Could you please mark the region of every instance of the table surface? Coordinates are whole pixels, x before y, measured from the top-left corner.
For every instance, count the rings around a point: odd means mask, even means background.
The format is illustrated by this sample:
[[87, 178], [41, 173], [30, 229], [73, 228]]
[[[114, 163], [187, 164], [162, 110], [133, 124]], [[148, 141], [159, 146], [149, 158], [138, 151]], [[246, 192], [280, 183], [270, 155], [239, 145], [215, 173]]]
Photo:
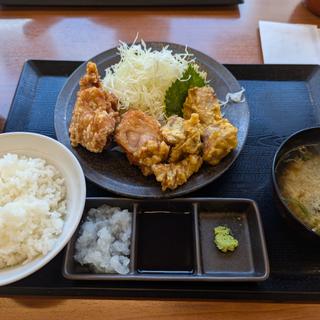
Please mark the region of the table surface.
[[[300, 0], [245, 0], [244, 4], [232, 7], [154, 8], [54, 8], [0, 7], [0, 130], [4, 124], [23, 64], [27, 59], [85, 60], [118, 44], [118, 40], [132, 41], [138, 33], [145, 41], [166, 41], [184, 44], [206, 53], [222, 63], [251, 64], [263, 62], [259, 38], [258, 20], [266, 20], [320, 25], [320, 18], [313, 15], [302, 5]], [[2, 297], [0, 301], [0, 319], [64, 319], [68, 313], [68, 319], [101, 319], [106, 317], [110, 319], [207, 319], [211, 317], [215, 319], [254, 319], [263, 313], [265, 319], [306, 319], [319, 318], [320, 307], [315, 304], [273, 303], [202, 301], [181, 301], [85, 299], [50, 298], [29, 297], [9, 298]]]

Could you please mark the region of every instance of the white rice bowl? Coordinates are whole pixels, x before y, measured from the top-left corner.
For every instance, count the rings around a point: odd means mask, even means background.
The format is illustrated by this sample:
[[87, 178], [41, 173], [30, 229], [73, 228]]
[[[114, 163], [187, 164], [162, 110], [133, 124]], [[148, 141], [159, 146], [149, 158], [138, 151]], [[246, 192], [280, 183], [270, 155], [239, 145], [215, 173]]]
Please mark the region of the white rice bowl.
[[[17, 132], [0, 134], [0, 158], [9, 153], [34, 158], [40, 158], [50, 165], [56, 168], [63, 178], [66, 190], [66, 214], [62, 213], [65, 205], [62, 200], [59, 204], [56, 203], [57, 198], [51, 196], [51, 199], [31, 199], [30, 194], [21, 194], [21, 198], [15, 203], [9, 201], [6, 205], [0, 204], [1, 210], [0, 214], [5, 216], [9, 214], [12, 219], [12, 212], [16, 212], [17, 216], [11, 221], [7, 221], [9, 229], [12, 222], [14, 227], [17, 222], [29, 223], [30, 222], [19, 218], [19, 214], [23, 216], [26, 210], [33, 210], [37, 207], [37, 211], [34, 216], [41, 215], [51, 207], [55, 213], [52, 220], [44, 219], [44, 228], [47, 228], [44, 237], [39, 243], [32, 241], [22, 251], [23, 255], [19, 257], [15, 255], [12, 255], [11, 267], [7, 267], [0, 269], [0, 285], [5, 285], [21, 279], [31, 274], [41, 268], [56, 256], [64, 247], [70, 239], [75, 231], [80, 221], [82, 215], [85, 202], [86, 190], [85, 180], [82, 169], [74, 155], [64, 146], [55, 140], [39, 134]], [[45, 189], [50, 188], [49, 184], [44, 184], [44, 189], [37, 192], [43, 195], [46, 193]], [[51, 187], [61, 189], [57, 186], [62, 182], [57, 181], [56, 185]], [[34, 228], [32, 232], [37, 232], [35, 226], [29, 227]], [[5, 195], [1, 194], [0, 199], [4, 199]], [[26, 234], [20, 236], [28, 238]], [[15, 233], [14, 228], [13, 229], [13, 236]], [[39, 255], [38, 252], [44, 253]]]
[[66, 210], [66, 189], [65, 182], [60, 173], [54, 166], [48, 164], [45, 160], [38, 158], [34, 158], [8, 153], [0, 158], [0, 269], [13, 266], [22, 263], [24, 264], [31, 261], [38, 256], [47, 254], [52, 248], [58, 237], [62, 232]]

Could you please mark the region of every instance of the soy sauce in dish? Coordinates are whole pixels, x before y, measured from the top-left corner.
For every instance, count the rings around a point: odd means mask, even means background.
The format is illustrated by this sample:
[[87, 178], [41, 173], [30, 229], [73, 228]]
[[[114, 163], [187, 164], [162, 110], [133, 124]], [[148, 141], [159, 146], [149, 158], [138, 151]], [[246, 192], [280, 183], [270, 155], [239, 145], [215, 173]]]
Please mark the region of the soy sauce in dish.
[[192, 273], [194, 263], [193, 234], [192, 221], [193, 217], [190, 213], [162, 212], [142, 212], [137, 215], [138, 228], [137, 231], [138, 238], [137, 253], [137, 268], [139, 273]]

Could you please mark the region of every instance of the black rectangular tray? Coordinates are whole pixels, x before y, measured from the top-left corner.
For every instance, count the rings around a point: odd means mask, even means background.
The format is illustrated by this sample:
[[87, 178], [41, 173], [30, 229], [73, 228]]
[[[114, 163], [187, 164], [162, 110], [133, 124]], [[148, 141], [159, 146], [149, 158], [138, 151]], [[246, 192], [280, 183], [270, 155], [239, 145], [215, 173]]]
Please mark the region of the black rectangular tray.
[[243, 3], [243, 0], [26, 0], [0, 0], [0, 4], [11, 6], [107, 6], [128, 6], [132, 7], [139, 6], [203, 6], [226, 5], [234, 5], [238, 4]]
[[[199, 281], [209, 282], [226, 281], [265, 281], [269, 275], [269, 266], [262, 226], [259, 211], [254, 201], [247, 199], [186, 198], [166, 200], [135, 200], [120, 198], [104, 198], [87, 198], [81, 224], [67, 246], [63, 268], [63, 275], [69, 280], [92, 280], [109, 281], [113, 280], [134, 281]], [[108, 273], [95, 273], [86, 266], [82, 266], [74, 260], [76, 239], [78, 239], [80, 226], [86, 220], [88, 211], [92, 208], [97, 208], [105, 204], [127, 210], [132, 213], [132, 228], [129, 273], [124, 275]], [[238, 248], [232, 253], [222, 253], [215, 246], [213, 242], [213, 233], [214, 227], [226, 225], [231, 229], [234, 236], [240, 242]]]
[[[232, 168], [216, 181], [196, 192], [192, 193], [189, 197], [213, 197], [250, 198], [257, 202], [261, 213], [270, 264], [270, 276], [267, 281], [256, 283], [235, 283], [165, 282], [77, 281], [66, 280], [62, 274], [63, 252], [42, 269], [27, 278], [16, 283], [0, 288], [0, 295], [52, 295], [121, 297], [208, 298], [270, 300], [320, 300], [320, 257], [318, 253], [319, 246], [299, 238], [289, 229], [275, 208], [272, 196], [271, 171], [272, 162], [275, 152], [282, 141], [295, 131], [320, 124], [320, 67], [309, 65], [226, 65], [245, 89], [250, 111], [250, 126], [246, 145]], [[56, 98], [67, 78], [81, 62], [63, 61], [34, 61], [27, 61], [22, 72], [5, 128], [6, 132], [15, 131], [39, 132], [54, 138], [53, 114]], [[114, 195], [87, 182], [87, 196], [110, 197]]]

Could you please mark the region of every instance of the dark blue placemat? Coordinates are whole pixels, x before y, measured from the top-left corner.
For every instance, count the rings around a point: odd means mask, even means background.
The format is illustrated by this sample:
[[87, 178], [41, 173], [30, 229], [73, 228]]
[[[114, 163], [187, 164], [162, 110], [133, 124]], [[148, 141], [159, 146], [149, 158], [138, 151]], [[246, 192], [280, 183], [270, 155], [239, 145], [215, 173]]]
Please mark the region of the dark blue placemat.
[[[231, 169], [218, 180], [190, 195], [194, 197], [241, 197], [254, 199], [258, 203], [262, 216], [271, 267], [271, 275], [268, 281], [258, 284], [216, 284], [210, 289], [223, 292], [234, 290], [241, 292], [288, 292], [295, 293], [302, 292], [317, 293], [320, 289], [320, 259], [318, 253], [318, 245], [295, 237], [295, 235], [282, 220], [275, 208], [272, 197], [271, 172], [272, 161], [276, 150], [281, 142], [289, 135], [298, 130], [312, 126], [319, 125], [319, 102], [313, 88], [320, 87], [320, 80], [319, 71], [316, 79], [312, 71], [308, 77], [299, 80], [275, 81], [268, 80], [268, 72], [261, 66], [260, 71], [265, 70], [265, 80], [240, 80], [241, 85], [245, 88], [251, 115], [249, 132], [246, 144], [241, 154]], [[26, 65], [24, 72], [29, 75], [21, 78], [6, 126], [4, 131], [25, 131], [41, 133], [55, 138], [53, 123], [54, 109], [56, 98], [68, 74], [56, 75], [41, 74], [39, 70], [31, 65]], [[87, 184], [88, 196], [115, 196], [89, 182]], [[19, 282], [17, 286], [25, 284], [31, 285], [33, 279], [41, 276], [41, 272]], [[80, 285], [63, 279], [59, 276], [57, 282], [61, 285], [72, 287]], [[192, 284], [190, 291], [203, 289], [211, 291], [207, 284]], [[257, 78], [255, 73], [259, 72], [259, 68], [255, 71], [251, 68], [244, 79]], [[47, 267], [55, 270], [59, 267], [51, 263]], [[182, 287], [187, 289], [188, 285], [184, 284], [179, 286], [175, 286], [177, 290]], [[237, 68], [229, 66], [232, 72], [237, 73]], [[238, 78], [246, 73], [243, 69], [238, 74]], [[152, 285], [146, 284], [140, 286], [145, 288]], [[272, 77], [276, 77], [273, 70]]]

